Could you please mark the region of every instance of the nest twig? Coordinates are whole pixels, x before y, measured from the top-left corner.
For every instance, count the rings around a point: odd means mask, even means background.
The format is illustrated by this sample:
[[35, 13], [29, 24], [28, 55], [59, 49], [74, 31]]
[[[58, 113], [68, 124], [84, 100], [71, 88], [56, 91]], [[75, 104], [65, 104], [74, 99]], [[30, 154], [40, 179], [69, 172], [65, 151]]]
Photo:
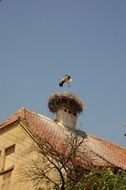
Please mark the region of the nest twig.
[[80, 99], [72, 94], [72, 93], [65, 92], [63, 93], [57, 93], [50, 97], [48, 103], [48, 107], [50, 110], [50, 111], [54, 113], [55, 112], [63, 106], [67, 107], [77, 113], [79, 113], [83, 111], [83, 104]]

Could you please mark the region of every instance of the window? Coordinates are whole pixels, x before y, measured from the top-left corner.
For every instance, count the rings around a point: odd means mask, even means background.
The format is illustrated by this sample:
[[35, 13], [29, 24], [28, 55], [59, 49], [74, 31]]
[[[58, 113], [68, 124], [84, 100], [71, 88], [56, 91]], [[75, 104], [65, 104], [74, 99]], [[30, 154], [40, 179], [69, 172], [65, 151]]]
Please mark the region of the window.
[[4, 153], [3, 168], [4, 171], [9, 169], [10, 167], [11, 169], [14, 165], [14, 159], [15, 145], [13, 145], [11, 146], [6, 148]]

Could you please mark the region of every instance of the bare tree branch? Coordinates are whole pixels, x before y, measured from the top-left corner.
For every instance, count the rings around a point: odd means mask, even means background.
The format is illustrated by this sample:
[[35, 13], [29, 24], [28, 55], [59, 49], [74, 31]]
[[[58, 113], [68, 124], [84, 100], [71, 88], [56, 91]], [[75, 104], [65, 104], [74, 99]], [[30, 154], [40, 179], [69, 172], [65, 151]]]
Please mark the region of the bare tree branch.
[[75, 180], [76, 177], [78, 173], [77, 169], [79, 168], [79, 164], [84, 162], [88, 165], [92, 165], [90, 159], [87, 163], [87, 156], [83, 145], [83, 150], [82, 148], [83, 142], [84, 144], [85, 137], [82, 137], [75, 132], [71, 131], [66, 132], [68, 133], [63, 134], [64, 139], [58, 139], [54, 140], [52, 136], [41, 137], [38, 135], [34, 134], [34, 139], [35, 143], [31, 151], [35, 152], [38, 157], [37, 159], [33, 160], [22, 170], [22, 174], [25, 176], [25, 180], [32, 180], [36, 188], [37, 187], [43, 182], [48, 183], [53, 187], [60, 190], [65, 190], [65, 187], [68, 180]]

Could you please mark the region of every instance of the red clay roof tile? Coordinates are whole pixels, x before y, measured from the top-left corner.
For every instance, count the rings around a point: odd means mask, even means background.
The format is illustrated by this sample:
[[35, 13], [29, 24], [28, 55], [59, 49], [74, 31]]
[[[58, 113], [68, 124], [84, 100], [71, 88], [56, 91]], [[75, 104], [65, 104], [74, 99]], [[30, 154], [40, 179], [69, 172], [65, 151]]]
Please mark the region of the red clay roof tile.
[[[58, 148], [62, 146], [65, 138], [65, 134], [69, 132], [69, 130], [68, 129], [47, 117], [44, 116], [28, 110], [29, 109], [22, 108], [0, 125], [0, 129], [4, 129], [3, 128], [8, 126], [19, 119], [20, 117], [24, 121], [26, 122], [27, 126], [32, 133], [39, 134], [40, 137], [41, 135], [41, 138], [45, 138], [45, 137], [49, 139], [53, 145], [55, 144]], [[87, 135], [87, 136], [84, 141], [81, 148], [82, 152], [87, 155], [87, 159], [90, 159], [93, 163], [93, 165], [98, 166], [111, 166], [119, 168], [126, 169], [126, 149], [116, 145], [112, 144], [112, 143], [94, 136]], [[79, 160], [79, 163], [83, 164], [81, 160]]]

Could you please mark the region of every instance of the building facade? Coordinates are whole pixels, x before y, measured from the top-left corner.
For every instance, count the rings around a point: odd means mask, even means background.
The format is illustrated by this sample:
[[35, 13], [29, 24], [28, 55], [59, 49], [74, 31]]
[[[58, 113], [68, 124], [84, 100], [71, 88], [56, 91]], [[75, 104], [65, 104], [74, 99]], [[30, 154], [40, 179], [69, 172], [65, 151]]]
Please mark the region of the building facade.
[[[97, 137], [87, 135], [83, 132], [76, 129], [76, 125], [78, 114], [83, 111], [83, 104], [78, 98], [73, 95], [69, 93], [59, 93], [50, 97], [48, 105], [50, 111], [56, 114], [56, 118], [54, 120], [37, 113], [32, 112], [27, 109], [23, 108], [19, 110], [11, 116], [0, 125], [0, 190], [22, 190], [26, 189], [33, 190], [34, 188], [34, 183], [26, 180], [23, 176], [22, 168], [27, 166], [31, 161], [38, 159], [38, 155], [33, 151], [32, 147], [35, 145], [34, 134], [38, 135], [40, 138], [44, 138], [49, 139], [52, 146], [56, 146], [59, 151], [62, 151], [62, 146], [65, 140], [65, 135], [70, 133], [70, 131], [78, 134], [79, 137], [85, 136], [85, 140], [81, 146], [82, 153], [81, 157], [84, 159], [78, 161], [77, 165], [86, 169], [87, 165], [85, 165], [85, 159], [90, 160], [94, 166], [112, 167], [117, 168], [126, 169], [126, 149], [116, 145], [112, 144], [112, 143]], [[46, 190], [51, 188], [45, 183], [40, 185]], [[86, 153], [86, 157], [84, 156]]]

